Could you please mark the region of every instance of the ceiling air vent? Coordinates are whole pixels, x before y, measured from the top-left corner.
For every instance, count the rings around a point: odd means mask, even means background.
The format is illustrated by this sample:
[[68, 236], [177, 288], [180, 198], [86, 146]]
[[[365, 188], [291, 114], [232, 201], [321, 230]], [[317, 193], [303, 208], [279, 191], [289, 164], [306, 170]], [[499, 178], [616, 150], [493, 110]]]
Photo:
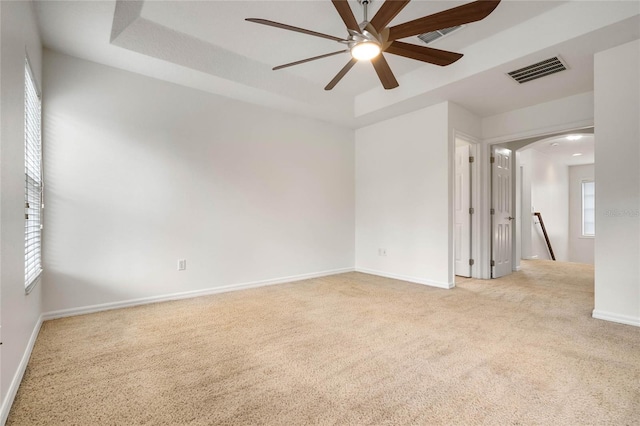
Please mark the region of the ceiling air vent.
[[559, 57], [552, 57], [552, 58], [509, 72], [508, 75], [520, 84], [534, 80], [551, 74], [566, 70], [567, 68], [563, 62]]
[[429, 44], [438, 39], [459, 29], [464, 26], [456, 26], [448, 28], [434, 31], [418, 35], [417, 37], [425, 43], [425, 44]]

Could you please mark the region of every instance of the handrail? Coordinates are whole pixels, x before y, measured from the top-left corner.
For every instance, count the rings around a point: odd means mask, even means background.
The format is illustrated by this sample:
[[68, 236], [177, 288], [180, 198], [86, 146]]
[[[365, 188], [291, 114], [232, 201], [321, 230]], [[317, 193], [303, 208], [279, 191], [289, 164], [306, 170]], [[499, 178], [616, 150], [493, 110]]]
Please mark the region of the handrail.
[[540, 212], [535, 212], [534, 215], [538, 217], [544, 236], [550, 255], [551, 256], [552, 260], [556, 260], [550, 241]]

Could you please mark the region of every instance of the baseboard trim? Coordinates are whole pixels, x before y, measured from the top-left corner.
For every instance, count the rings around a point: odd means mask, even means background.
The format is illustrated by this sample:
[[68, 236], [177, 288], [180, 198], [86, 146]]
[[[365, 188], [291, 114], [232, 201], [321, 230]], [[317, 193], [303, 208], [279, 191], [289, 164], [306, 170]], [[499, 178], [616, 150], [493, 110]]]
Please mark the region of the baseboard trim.
[[0, 410], [0, 425], [4, 425], [7, 421], [10, 410], [15, 398], [27, 367], [30, 357], [43, 321], [43, 316], [40, 315], [31, 335], [24, 353], [2, 403]]
[[403, 275], [384, 272], [370, 269], [366, 268], [356, 267], [354, 271], [373, 275], [405, 281], [418, 284], [426, 285], [439, 288], [446, 289], [450, 289], [454, 287], [456, 283], [449, 283], [426, 280], [419, 278]]
[[617, 314], [609, 312], [597, 310], [594, 309], [592, 313], [592, 317], [596, 319], [604, 320], [633, 326], [640, 327], [640, 317], [635, 317]]
[[298, 281], [350, 272], [354, 272], [355, 268], [343, 268], [297, 275], [230, 285], [205, 289], [140, 298], [74, 308], [52, 311], [44, 313], [41, 317], [43, 321], [60, 318], [88, 314], [103, 311], [161, 302], [185, 299], [215, 294], [248, 289], [266, 286]]

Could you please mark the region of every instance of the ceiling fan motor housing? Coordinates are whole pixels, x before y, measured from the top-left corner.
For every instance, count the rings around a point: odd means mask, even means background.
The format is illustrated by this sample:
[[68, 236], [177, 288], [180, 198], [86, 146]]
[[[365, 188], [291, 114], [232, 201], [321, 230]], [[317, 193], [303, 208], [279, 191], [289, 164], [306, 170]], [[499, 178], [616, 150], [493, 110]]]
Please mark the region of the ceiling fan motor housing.
[[[369, 60], [379, 55], [383, 49], [382, 48], [382, 41], [373, 28], [369, 25], [368, 29], [372, 29], [372, 33], [366, 29], [362, 29], [359, 33], [353, 30], [349, 30], [350, 35], [348, 39], [348, 44], [352, 58], [359, 60]], [[365, 22], [365, 27], [369, 23]]]

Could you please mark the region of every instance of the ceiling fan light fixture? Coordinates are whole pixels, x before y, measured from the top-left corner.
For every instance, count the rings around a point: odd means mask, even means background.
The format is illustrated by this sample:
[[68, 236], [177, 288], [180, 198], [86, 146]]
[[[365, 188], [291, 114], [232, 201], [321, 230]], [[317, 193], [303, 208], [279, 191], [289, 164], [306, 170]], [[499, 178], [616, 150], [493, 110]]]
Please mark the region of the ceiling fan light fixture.
[[373, 41], [364, 41], [356, 44], [351, 48], [350, 52], [352, 57], [357, 60], [370, 60], [378, 56], [381, 52], [381, 48], [380, 44]]

